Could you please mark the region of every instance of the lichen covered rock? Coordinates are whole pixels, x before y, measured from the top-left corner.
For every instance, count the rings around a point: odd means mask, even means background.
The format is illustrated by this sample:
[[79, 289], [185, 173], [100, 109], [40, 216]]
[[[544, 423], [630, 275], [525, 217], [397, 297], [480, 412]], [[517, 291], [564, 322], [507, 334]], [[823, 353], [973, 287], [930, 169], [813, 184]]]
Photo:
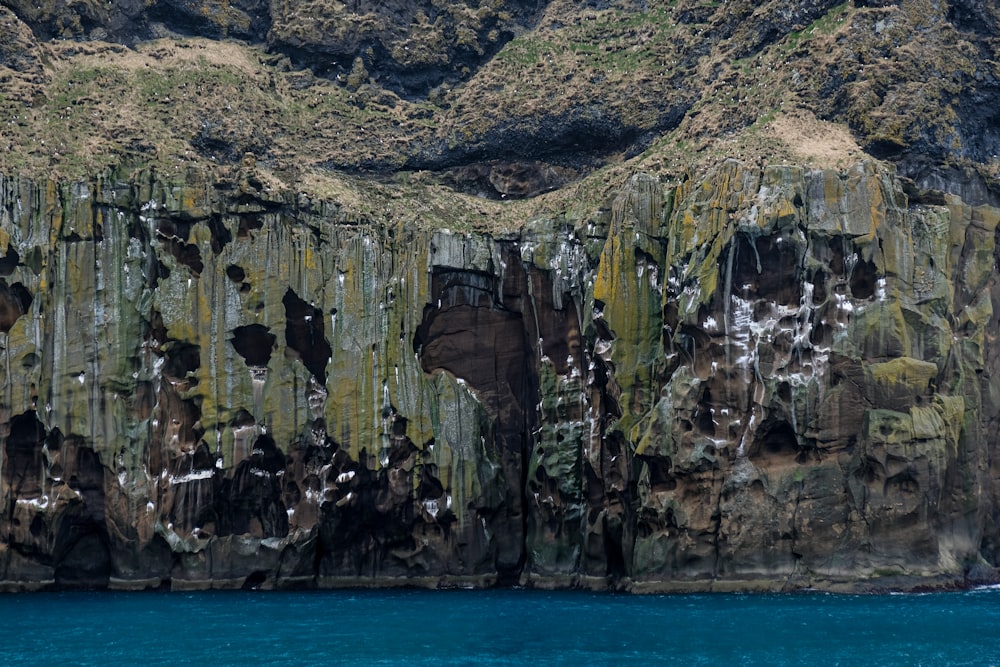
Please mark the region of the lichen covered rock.
[[5, 587], [289, 587], [409, 583], [631, 586], [637, 590], [689, 586], [809, 586], [838, 581], [941, 576], [953, 581], [994, 566], [1000, 553], [993, 486], [993, 432], [998, 421], [996, 234], [1000, 211], [943, 194], [939, 204], [912, 203], [892, 169], [867, 161], [841, 172], [723, 162], [702, 180], [670, 184], [637, 174], [604, 210], [536, 218], [511, 231], [463, 232], [358, 221], [339, 205], [272, 187], [249, 159], [229, 177], [197, 171], [173, 180], [145, 171], [75, 183], [0, 179], [0, 340], [3, 344], [0, 485], [0, 579]]

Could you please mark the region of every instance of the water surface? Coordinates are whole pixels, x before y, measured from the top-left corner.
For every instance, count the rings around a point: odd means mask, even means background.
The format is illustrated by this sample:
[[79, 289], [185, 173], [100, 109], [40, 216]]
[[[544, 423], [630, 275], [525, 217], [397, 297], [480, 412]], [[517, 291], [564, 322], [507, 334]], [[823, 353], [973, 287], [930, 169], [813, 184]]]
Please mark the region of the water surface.
[[923, 595], [855, 596], [820, 594], [631, 596], [569, 592], [507, 591], [374, 591], [142, 593], [44, 593], [0, 595], [0, 665], [210, 665], [488, 665], [707, 665], [1000, 665], [1000, 589]]

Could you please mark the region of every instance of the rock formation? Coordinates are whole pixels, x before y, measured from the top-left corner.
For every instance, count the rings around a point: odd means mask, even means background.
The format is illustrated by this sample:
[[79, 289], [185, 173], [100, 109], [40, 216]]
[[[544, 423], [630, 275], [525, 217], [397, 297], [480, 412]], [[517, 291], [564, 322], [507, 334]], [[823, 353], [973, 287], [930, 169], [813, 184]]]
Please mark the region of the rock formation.
[[[0, 9], [14, 46], [0, 46], [7, 149], [0, 190], [0, 588], [288, 588], [397, 585], [610, 587], [637, 591], [823, 588], [842, 590], [956, 586], [997, 579], [1000, 539], [996, 433], [1000, 422], [1000, 292], [995, 127], [975, 101], [997, 99], [996, 8], [970, 0], [906, 15], [891, 3], [802, 2], [769, 16], [732, 2], [738, 22], [709, 3], [679, 2], [664, 8], [597, 2], [571, 17], [560, 3], [470, 3], [465, 12], [444, 3], [340, 3], [332, 20], [305, 31], [310, 4], [163, 2], [143, 7], [10, 3]], [[564, 114], [555, 97], [512, 98], [510, 108], [461, 109], [502, 67], [525, 66], [544, 83], [553, 59], [591, 57], [590, 41], [559, 50], [567, 30], [625, 20], [628, 38], [649, 46], [672, 30], [676, 97], [660, 97], [653, 82], [629, 99], [608, 95]], [[925, 39], [958, 64], [948, 114], [919, 115], [894, 32], [923, 19]], [[641, 56], [616, 42], [622, 60], [601, 60], [604, 74], [570, 94], [644, 81]], [[764, 91], [727, 119], [723, 97], [794, 79], [803, 112], [786, 112]], [[823, 48], [885, 58], [896, 78], [858, 77]], [[228, 58], [266, 45], [268, 56], [231, 65], [202, 42], [180, 40], [189, 33], [246, 40], [222, 43]], [[95, 93], [101, 86], [127, 113], [109, 140]], [[910, 125], [891, 124], [885, 95], [898, 95]], [[681, 77], [717, 73], [700, 99]], [[238, 123], [221, 109], [232, 102], [257, 123]], [[772, 121], [742, 117], [774, 102]], [[802, 68], [761, 78], [777, 61]], [[830, 76], [826, 93], [802, 83]], [[825, 131], [822, 150], [806, 134]], [[137, 113], [133, 96], [155, 105]]]
[[353, 224], [333, 207], [270, 191], [249, 159], [228, 183], [160, 180], [151, 172], [72, 184], [2, 180], [2, 325], [4, 346], [3, 580], [26, 585], [212, 586], [376, 584], [405, 577], [444, 582], [570, 584], [595, 580], [647, 584], [757, 580], [802, 584], [892, 574], [961, 576], [993, 562], [997, 541], [991, 465], [998, 410], [996, 232], [1000, 211], [944, 194], [942, 204], [915, 203], [890, 168], [866, 161], [840, 172], [725, 162], [703, 179], [671, 187], [638, 173], [593, 217], [538, 219], [517, 231], [484, 233]]

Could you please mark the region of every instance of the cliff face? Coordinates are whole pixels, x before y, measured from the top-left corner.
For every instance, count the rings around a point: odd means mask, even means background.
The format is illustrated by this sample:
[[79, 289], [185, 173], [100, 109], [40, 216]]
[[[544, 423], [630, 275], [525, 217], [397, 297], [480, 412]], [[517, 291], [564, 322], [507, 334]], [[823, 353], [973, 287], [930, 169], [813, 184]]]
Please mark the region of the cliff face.
[[997, 580], [1000, 548], [995, 436], [1000, 418], [997, 226], [1000, 221], [1000, 8], [990, 0], [414, 0], [0, 1], [0, 587], [294, 587], [391, 584], [585, 586], [653, 590], [813, 587], [881, 589]]
[[1000, 310], [996, 241], [1000, 209], [939, 192], [918, 191], [883, 164], [863, 161], [841, 171], [723, 162], [701, 179], [671, 184], [636, 174], [601, 207], [582, 214], [542, 214], [511, 230], [461, 231], [359, 221], [342, 206], [279, 188], [249, 158], [230, 173], [192, 171], [177, 179], [143, 171], [72, 183], [0, 179], [0, 324], [3, 360], [0, 579], [5, 587], [80, 586], [153, 587], [383, 585], [398, 581], [451, 584], [620, 585], [640, 589], [725, 586], [907, 585], [989, 576], [1000, 555], [994, 480], [995, 436], [1000, 410], [995, 338]]

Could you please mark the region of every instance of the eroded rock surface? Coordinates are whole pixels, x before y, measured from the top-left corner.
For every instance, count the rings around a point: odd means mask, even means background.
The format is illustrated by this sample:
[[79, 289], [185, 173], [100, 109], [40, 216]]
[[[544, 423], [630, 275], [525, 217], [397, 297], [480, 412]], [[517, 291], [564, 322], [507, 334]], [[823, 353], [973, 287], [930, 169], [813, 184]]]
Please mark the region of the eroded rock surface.
[[171, 182], [147, 172], [71, 184], [0, 179], [0, 341], [2, 345], [0, 579], [5, 587], [294, 587], [422, 582], [431, 585], [513, 583], [633, 587], [811, 586], [861, 580], [873, 587], [918, 581], [955, 583], [990, 575], [1000, 555], [994, 482], [998, 397], [997, 208], [942, 193], [916, 202], [890, 168], [866, 161], [841, 172], [724, 162], [702, 180], [670, 185], [636, 174], [606, 208], [581, 216], [537, 217], [517, 231], [486, 234], [359, 224], [334, 205], [271, 190], [249, 160], [226, 188], [200, 171]]

